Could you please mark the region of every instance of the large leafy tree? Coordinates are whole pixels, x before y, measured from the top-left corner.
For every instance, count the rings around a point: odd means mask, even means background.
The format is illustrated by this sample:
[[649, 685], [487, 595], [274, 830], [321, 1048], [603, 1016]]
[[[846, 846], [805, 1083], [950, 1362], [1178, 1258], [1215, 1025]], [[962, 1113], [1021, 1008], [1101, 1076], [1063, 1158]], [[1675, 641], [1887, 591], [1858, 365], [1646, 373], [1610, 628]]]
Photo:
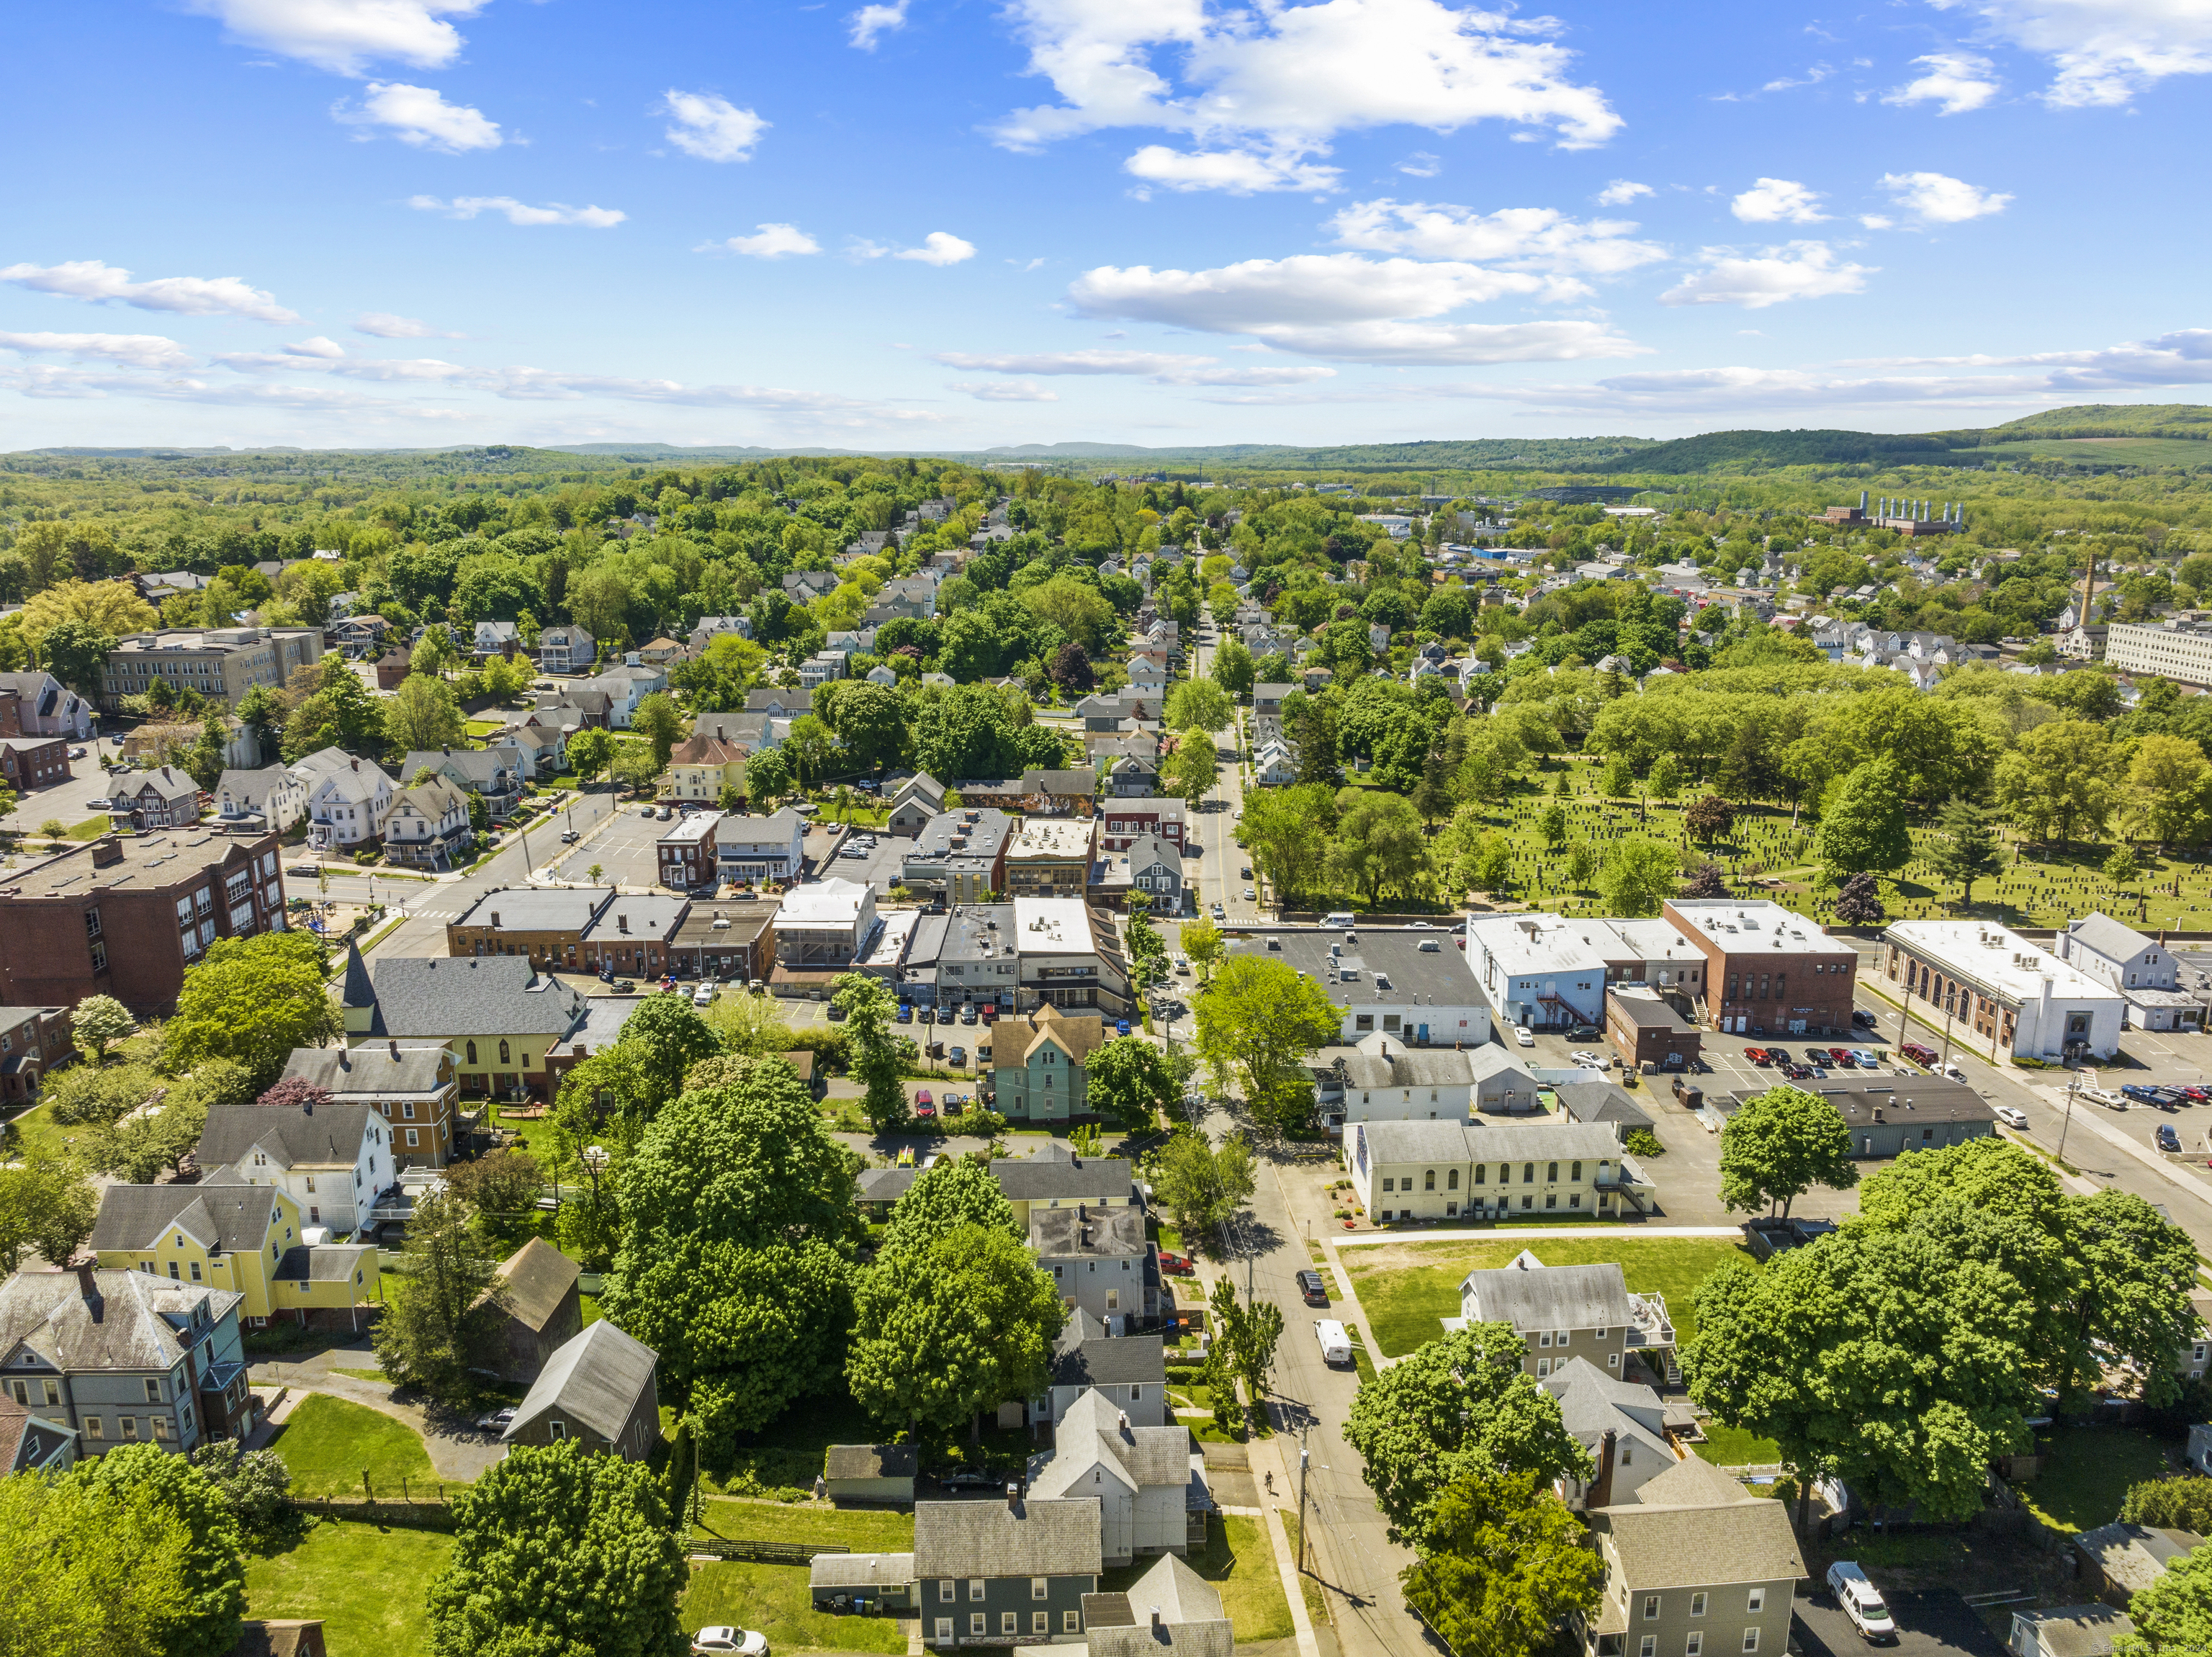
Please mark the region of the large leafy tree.
[[683, 994], [666, 993], [650, 996], [635, 1008], [623, 1026], [618, 1046], [624, 1048], [651, 1094], [652, 1110], [679, 1093], [686, 1074], [695, 1063], [723, 1051], [721, 1039]]
[[892, 1023], [896, 1004], [887, 986], [874, 978], [858, 972], [839, 975], [833, 989], [833, 1003], [846, 1014], [848, 1038], [852, 1046], [854, 1071], [865, 1085], [862, 1109], [877, 1131], [887, 1131], [904, 1123], [909, 1112], [902, 1084], [901, 1054]]
[[13, 1654], [164, 1653], [173, 1631], [191, 1630], [197, 1596], [197, 1550], [189, 1527], [152, 1492], [74, 1477], [55, 1479], [25, 1473], [0, 1479], [0, 1648]]
[[387, 701], [384, 713], [386, 737], [397, 753], [432, 752], [466, 744], [467, 727], [455, 691], [446, 680], [417, 673], [408, 676]]
[[180, 1595], [155, 1644], [166, 1657], [221, 1657], [230, 1651], [240, 1636], [246, 1601], [240, 1534], [234, 1515], [222, 1492], [205, 1471], [158, 1443], [119, 1445], [95, 1460], [80, 1463], [67, 1477], [87, 1488], [108, 1494], [125, 1506], [157, 1510], [181, 1528]]
[[856, 1297], [856, 1317], [844, 1374], [855, 1399], [885, 1429], [935, 1428], [945, 1431], [972, 1424], [979, 1412], [1009, 1398], [1034, 1397], [1044, 1383], [1052, 1346], [1066, 1314], [1055, 1287], [1023, 1243], [999, 1230], [969, 1224], [939, 1234], [918, 1247], [884, 1251], [862, 1277]]
[[1258, 1107], [1277, 1093], [1308, 1081], [1304, 1060], [1312, 1050], [1336, 1039], [1341, 1026], [1340, 1015], [1323, 988], [1280, 960], [1239, 953], [1224, 961], [1207, 994], [1198, 999], [1196, 1048], [1200, 1059], [1210, 1066], [1219, 1086], [1235, 1085], [1247, 1102]]
[[98, 690], [103, 667], [117, 643], [116, 637], [86, 621], [72, 618], [58, 621], [46, 633], [40, 650], [46, 667], [55, 677], [82, 693], [91, 694]]
[[1816, 854], [1826, 868], [1838, 874], [1893, 870], [1902, 867], [1911, 853], [1905, 815], [1906, 803], [1897, 768], [1887, 760], [1874, 760], [1857, 765], [1830, 786], [1821, 802], [1821, 819], [1815, 843]]
[[1583, 1526], [1534, 1472], [1478, 1470], [1462, 1473], [1435, 1500], [1426, 1553], [1401, 1574], [1407, 1602], [1459, 1657], [1542, 1657], [1554, 1649], [1555, 1631], [1565, 1618], [1596, 1609], [1605, 1572], [1598, 1553], [1584, 1544]]
[[691, 1417], [703, 1443], [726, 1448], [733, 1435], [762, 1428], [795, 1398], [832, 1388], [850, 1314], [851, 1257], [859, 1224], [852, 1203], [853, 1155], [829, 1137], [819, 1113], [789, 1066], [778, 1060], [722, 1059], [727, 1081], [680, 1095], [647, 1128], [623, 1173], [623, 1238], [602, 1296], [607, 1316], [659, 1353], [662, 1385]]
[[1928, 860], [1945, 880], [1962, 885], [1961, 901], [1971, 905], [1972, 884], [1999, 873], [2004, 865], [1997, 838], [1986, 813], [1972, 802], [1955, 796], [1944, 807], [1936, 824], [1939, 838], [1929, 848]]
[[1178, 939], [1182, 950], [1193, 966], [1201, 984], [1210, 982], [1213, 972], [1225, 953], [1225, 943], [1220, 929], [1210, 918], [1201, 916], [1182, 923], [1179, 929]]
[[170, 1071], [185, 1071], [210, 1058], [231, 1059], [247, 1067], [256, 1093], [276, 1083], [293, 1049], [319, 1046], [341, 1033], [341, 1020], [325, 978], [324, 945], [313, 935], [301, 929], [240, 939], [219, 939], [185, 975], [175, 1015], [163, 1030], [163, 1063]]
[[433, 1194], [419, 1200], [407, 1226], [404, 1269], [392, 1274], [385, 1289], [385, 1311], [372, 1331], [372, 1342], [386, 1374], [449, 1403], [465, 1403], [479, 1390], [473, 1371], [486, 1361], [503, 1303], [494, 1270], [496, 1264], [475, 1234], [471, 1210], [457, 1195]]
[[1279, 895], [1287, 899], [1314, 892], [1322, 879], [1328, 848], [1328, 831], [1334, 819], [1334, 791], [1328, 786], [1303, 784], [1288, 789], [1260, 790], [1247, 796], [1244, 815], [1237, 831], [1241, 841]]
[[586, 1452], [574, 1441], [548, 1447], [517, 1447], [455, 1500], [456, 1533], [452, 1556], [428, 1591], [432, 1650], [440, 1657], [676, 1657], [688, 1647], [678, 1621], [678, 1601], [689, 1581], [682, 1540], [664, 1498], [660, 1477], [644, 1462]]
[[1680, 860], [1674, 850], [1657, 841], [1641, 838], [1630, 838], [1615, 843], [1607, 849], [1598, 871], [1598, 889], [1612, 913], [1626, 917], [1648, 917], [1658, 914], [1664, 900], [1675, 895]]
[[1212, 663], [1212, 679], [1225, 691], [1234, 697], [1249, 694], [1255, 681], [1255, 661], [1250, 651], [1240, 639], [1231, 638], [1224, 641], [1216, 651]]
[[2212, 1649], [2212, 1546], [2205, 1546], [2170, 1562], [2165, 1572], [2133, 1596], [2127, 1609], [2136, 1631], [2115, 1644], [2120, 1657], [2162, 1657], [2165, 1653], [2191, 1656]]
[[1251, 1198], [1255, 1187], [1251, 1152], [1242, 1135], [1231, 1135], [1217, 1148], [1200, 1133], [1185, 1127], [1176, 1131], [1159, 1152], [1153, 1173], [1153, 1186], [1158, 1200], [1188, 1240], [1224, 1221]]
[[1411, 896], [1429, 873], [1428, 838], [1418, 810], [1406, 796], [1372, 789], [1346, 788], [1336, 797], [1336, 832], [1328, 847], [1328, 863], [1330, 872], [1358, 889], [1371, 908], [1386, 888], [1395, 895]]
[[1204, 730], [1194, 727], [1182, 730], [1177, 739], [1177, 746], [1161, 765], [1161, 782], [1165, 790], [1182, 798], [1193, 811], [1214, 786], [1219, 758], [1214, 744]]
[[1719, 1171], [1724, 1205], [1732, 1211], [1780, 1207], [1785, 1216], [1794, 1199], [1815, 1185], [1841, 1191], [1857, 1185], [1860, 1173], [1850, 1154], [1850, 1133], [1841, 1114], [1828, 1100], [1788, 1086], [1777, 1086], [1755, 1096], [1729, 1118], [1721, 1132]]
[[1155, 1127], [1157, 1112], [1172, 1110], [1179, 1098], [1180, 1081], [1160, 1048], [1136, 1035], [1110, 1039], [1092, 1052], [1085, 1065], [1085, 1093], [1090, 1109], [1124, 1131], [1133, 1134], [1149, 1132]]
[[2051, 722], [2026, 732], [1996, 765], [1993, 782], [1996, 801], [2033, 839], [2054, 837], [2062, 845], [2071, 841], [2077, 829], [2100, 833], [2118, 800], [2118, 765], [2106, 728], [2079, 718]]
[[1364, 1476], [1395, 1538], [1425, 1551], [1437, 1544], [1439, 1498], [1467, 1474], [1522, 1473], [1543, 1480], [1590, 1477], [1590, 1459], [1564, 1427], [1558, 1401], [1524, 1371], [1526, 1343], [1508, 1323], [1480, 1323], [1430, 1341], [1394, 1366], [1363, 1380], [1352, 1404], [1344, 1438], [1363, 1459]]
[[853, 763], [876, 771], [900, 763], [907, 749], [912, 709], [908, 700], [890, 687], [862, 681], [834, 681], [822, 689], [838, 692], [825, 710], [821, 692], [817, 693], [816, 704]]
[[655, 774], [666, 770], [673, 747], [684, 738], [685, 721], [675, 701], [665, 692], [656, 691], [641, 698], [632, 714], [632, 728], [650, 743]]
[[0, 1274], [11, 1273], [33, 1252], [56, 1266], [65, 1265], [89, 1237], [98, 1217], [99, 1197], [77, 1168], [63, 1162], [38, 1162], [0, 1167]]
[[80, 1001], [70, 1015], [75, 1045], [95, 1065], [104, 1063], [108, 1048], [131, 1037], [137, 1029], [136, 1020], [118, 999], [106, 995], [93, 995]]
[[1168, 690], [1164, 704], [1164, 719], [1168, 725], [1177, 729], [1199, 729], [1212, 734], [1227, 728], [1234, 713], [1227, 693], [1221, 685], [1210, 679], [1191, 679], [1178, 681]]
[[895, 1203], [879, 1246], [881, 1251], [916, 1248], [962, 1227], [974, 1227], [1018, 1239], [1026, 1236], [988, 1166], [968, 1157], [947, 1159], [921, 1173], [905, 1194]]

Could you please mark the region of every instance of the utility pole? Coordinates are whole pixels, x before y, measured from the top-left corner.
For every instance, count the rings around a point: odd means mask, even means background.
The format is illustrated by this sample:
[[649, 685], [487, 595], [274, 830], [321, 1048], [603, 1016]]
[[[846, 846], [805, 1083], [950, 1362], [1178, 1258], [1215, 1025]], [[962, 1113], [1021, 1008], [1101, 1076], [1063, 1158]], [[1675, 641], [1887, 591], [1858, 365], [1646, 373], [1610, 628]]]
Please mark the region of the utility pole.
[[2066, 1095], [2064, 1116], [2062, 1125], [2062, 1136], [2057, 1154], [2057, 1160], [2063, 1165], [2067, 1133], [2070, 1129], [2070, 1116], [2075, 1093], [2079, 1084], [2078, 1056], [2075, 1063], [2069, 1065], [2069, 1082]]

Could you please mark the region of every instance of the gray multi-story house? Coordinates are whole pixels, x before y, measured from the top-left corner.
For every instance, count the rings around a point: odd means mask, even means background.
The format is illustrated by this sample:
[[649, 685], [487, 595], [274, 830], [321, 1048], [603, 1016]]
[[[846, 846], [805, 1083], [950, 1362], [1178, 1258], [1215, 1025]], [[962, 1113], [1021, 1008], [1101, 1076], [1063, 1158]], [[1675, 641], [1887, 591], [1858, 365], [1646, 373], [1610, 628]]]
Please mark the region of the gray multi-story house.
[[398, 769], [401, 783], [410, 785], [425, 769], [442, 777], [464, 792], [483, 797], [491, 819], [498, 821], [511, 814], [520, 796], [523, 782], [522, 758], [519, 749], [507, 745], [480, 750], [447, 748], [408, 752]]
[[15, 1401], [77, 1433], [79, 1455], [95, 1457], [118, 1444], [150, 1441], [181, 1453], [218, 1437], [242, 1436], [251, 1420], [239, 1323], [240, 1294], [143, 1273], [83, 1265], [65, 1272], [16, 1272], [0, 1286], [0, 1386]]
[[1207, 1516], [1213, 1509], [1201, 1452], [1195, 1451], [1188, 1429], [1180, 1425], [1142, 1426], [1134, 1424], [1118, 1402], [1096, 1387], [1084, 1393], [1055, 1425], [1054, 1447], [1031, 1456], [1027, 1473], [1033, 1501], [1077, 1496], [1095, 1498], [1100, 1503], [1103, 1560], [1112, 1566], [1127, 1565], [1135, 1557], [1205, 1550]]
[[1081, 1202], [1072, 1207], [1032, 1208], [1028, 1218], [1030, 1246], [1037, 1253], [1039, 1268], [1050, 1273], [1060, 1299], [1099, 1319], [1153, 1319], [1160, 1313], [1161, 1284], [1156, 1246], [1146, 1240], [1144, 1211], [1138, 1207], [1097, 1208]]
[[1101, 1504], [1091, 1498], [1025, 1500], [1012, 1494], [1004, 1502], [919, 1502], [915, 1505], [914, 1561], [918, 1604], [929, 1645], [937, 1648], [1080, 1642], [1084, 1636], [1083, 1598], [1096, 1591], [1103, 1568]]
[[538, 665], [541, 672], [550, 674], [579, 675], [589, 673], [596, 660], [597, 641], [586, 630], [569, 624], [544, 629], [539, 637]]
[[1605, 1572], [1599, 1608], [1580, 1619], [1587, 1657], [1784, 1657], [1788, 1648], [1795, 1586], [1806, 1569], [1784, 1503], [1751, 1496], [1741, 1484], [1692, 1455], [1637, 1489], [1631, 1502], [1609, 1504], [1602, 1473], [1591, 1490], [1588, 1518]]
[[1057, 1424], [1080, 1398], [1094, 1390], [1109, 1398], [1133, 1426], [1153, 1428], [1173, 1425], [1165, 1397], [1164, 1341], [1160, 1334], [1111, 1337], [1100, 1321], [1076, 1307], [1055, 1341], [1046, 1392], [1030, 1402], [1031, 1422]]
[[1675, 1374], [1674, 1333], [1662, 1295], [1632, 1294], [1626, 1289], [1622, 1268], [1616, 1263], [1549, 1267], [1526, 1249], [1504, 1268], [1470, 1272], [1461, 1285], [1462, 1313], [1464, 1322], [1506, 1322], [1525, 1338], [1528, 1354], [1522, 1368], [1540, 1380], [1565, 1370], [1573, 1359], [1585, 1359], [1612, 1379], [1632, 1380], [1632, 1363], [1640, 1362], [1662, 1380]]

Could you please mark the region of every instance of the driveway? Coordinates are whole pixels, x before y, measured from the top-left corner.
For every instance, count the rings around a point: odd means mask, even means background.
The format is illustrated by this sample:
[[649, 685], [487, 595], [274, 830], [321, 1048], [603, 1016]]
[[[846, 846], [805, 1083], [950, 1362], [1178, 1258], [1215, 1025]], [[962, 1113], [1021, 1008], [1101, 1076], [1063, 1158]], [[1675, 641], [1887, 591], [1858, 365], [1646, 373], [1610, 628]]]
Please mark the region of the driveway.
[[[1915, 1592], [1883, 1591], [1899, 1632], [1895, 1645], [1879, 1648], [1897, 1657], [2007, 1657], [2007, 1650], [1954, 1589], [1940, 1589]], [[1816, 1594], [1799, 1596], [1793, 1604], [1792, 1650], [1808, 1657], [1857, 1657], [1870, 1648], [1824, 1586]]]
[[[262, 1389], [288, 1388], [295, 1397], [305, 1392], [324, 1392], [373, 1409], [412, 1428], [422, 1439], [434, 1470], [442, 1480], [471, 1481], [503, 1456], [505, 1447], [498, 1437], [476, 1429], [470, 1419], [436, 1404], [427, 1404], [412, 1391], [397, 1392], [387, 1383], [336, 1373], [339, 1367], [368, 1369], [379, 1368], [377, 1359], [363, 1346], [334, 1348], [296, 1362], [262, 1360], [249, 1365], [249, 1385]], [[264, 1439], [258, 1429], [252, 1448], [272, 1447], [283, 1453], [283, 1422]]]

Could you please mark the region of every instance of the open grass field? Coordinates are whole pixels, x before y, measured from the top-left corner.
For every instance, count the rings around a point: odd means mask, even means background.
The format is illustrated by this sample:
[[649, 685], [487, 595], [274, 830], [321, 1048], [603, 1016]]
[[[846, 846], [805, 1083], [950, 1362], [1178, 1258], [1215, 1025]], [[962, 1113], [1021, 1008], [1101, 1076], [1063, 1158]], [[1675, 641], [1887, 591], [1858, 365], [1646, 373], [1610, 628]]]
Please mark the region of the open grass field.
[[1781, 1457], [1778, 1444], [1747, 1431], [1708, 1422], [1704, 1428], [1705, 1443], [1698, 1452], [1701, 1458], [1720, 1467], [1771, 1465]]
[[265, 1556], [249, 1555], [246, 1563], [247, 1616], [255, 1618], [321, 1618], [331, 1650], [389, 1657], [428, 1657], [430, 1649], [427, 1607], [427, 1589], [452, 1552], [452, 1538], [433, 1532], [380, 1527], [368, 1523], [325, 1520], [308, 1531], [296, 1544]]
[[1740, 1246], [1722, 1239], [1640, 1239], [1562, 1234], [1559, 1239], [1398, 1245], [1343, 1252], [1344, 1264], [1370, 1321], [1370, 1331], [1384, 1356], [1401, 1357], [1441, 1333], [1439, 1319], [1459, 1315], [1459, 1284], [1469, 1270], [1501, 1268], [1524, 1248], [1532, 1248], [1547, 1265], [1619, 1263], [1631, 1291], [1662, 1294], [1681, 1343], [1696, 1332], [1692, 1295], [1705, 1276], [1726, 1261], [1751, 1258]]
[[[1203, 1556], [1193, 1556], [1186, 1562], [1220, 1593], [1237, 1644], [1289, 1637], [1295, 1630], [1272, 1545], [1262, 1520], [1235, 1515], [1217, 1515], [1208, 1521], [1208, 1545]], [[1123, 1592], [1157, 1562], [1148, 1559], [1130, 1566], [1106, 1570], [1100, 1581], [1101, 1592]]]
[[277, 1430], [269, 1447], [283, 1458], [292, 1475], [294, 1492], [305, 1496], [361, 1497], [364, 1474], [376, 1492], [399, 1493], [403, 1478], [414, 1486], [434, 1485], [438, 1481], [419, 1435], [404, 1422], [368, 1407], [324, 1393], [306, 1397]]
[[67, 1132], [53, 1121], [52, 1103], [40, 1103], [9, 1119], [0, 1129], [0, 1161], [19, 1158], [27, 1161], [52, 1161], [65, 1157]]
[[726, 1539], [772, 1541], [815, 1544], [843, 1544], [854, 1552], [908, 1552], [914, 1548], [915, 1522], [911, 1512], [870, 1509], [836, 1509], [814, 1506], [799, 1507], [758, 1500], [713, 1496], [707, 1498], [700, 1532]]
[[2015, 1487], [2025, 1502], [2045, 1523], [2070, 1533], [2089, 1530], [2114, 1521], [2129, 1486], [2162, 1476], [2172, 1469], [2166, 1444], [2155, 1436], [2138, 1429], [2111, 1426], [2087, 1425], [2057, 1429], [2039, 1442], [2045, 1458], [2039, 1476]]
[[898, 1621], [885, 1616], [838, 1616], [814, 1611], [811, 1599], [808, 1567], [732, 1562], [696, 1564], [679, 1608], [681, 1625], [688, 1631], [714, 1624], [732, 1624], [764, 1633], [773, 1649], [809, 1648], [888, 1654], [903, 1654], [908, 1642]]

